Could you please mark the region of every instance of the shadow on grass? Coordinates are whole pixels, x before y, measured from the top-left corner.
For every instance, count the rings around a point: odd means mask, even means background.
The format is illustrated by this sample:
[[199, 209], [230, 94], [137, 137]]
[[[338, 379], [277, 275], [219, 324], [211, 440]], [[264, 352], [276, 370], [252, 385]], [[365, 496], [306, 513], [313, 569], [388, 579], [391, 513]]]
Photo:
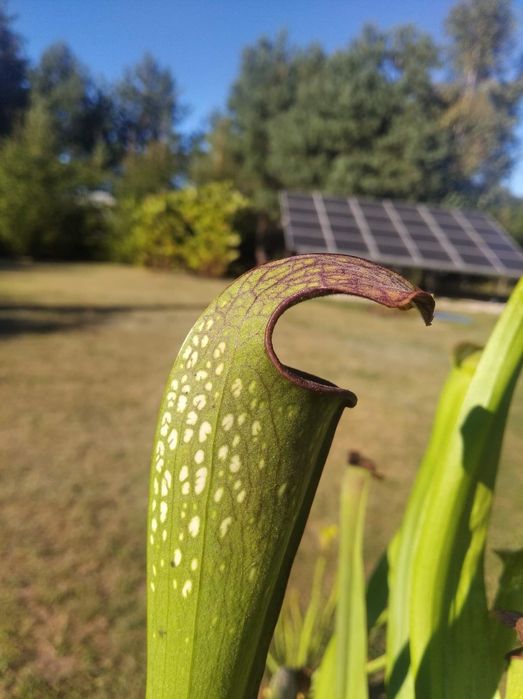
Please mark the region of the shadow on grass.
[[0, 340], [26, 334], [46, 334], [57, 332], [69, 331], [106, 322], [115, 316], [139, 312], [151, 313], [162, 312], [198, 312], [204, 309], [202, 304], [187, 303], [96, 306], [55, 304], [49, 305], [0, 303]]

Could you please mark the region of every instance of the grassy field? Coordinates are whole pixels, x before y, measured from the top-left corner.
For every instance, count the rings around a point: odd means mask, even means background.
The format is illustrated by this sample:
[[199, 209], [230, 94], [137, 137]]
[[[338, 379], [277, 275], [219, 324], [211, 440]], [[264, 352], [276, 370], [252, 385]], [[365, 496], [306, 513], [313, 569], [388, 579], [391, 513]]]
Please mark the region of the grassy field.
[[[145, 649], [145, 520], [150, 449], [162, 387], [178, 348], [199, 313], [226, 283], [187, 276], [105, 265], [45, 265], [0, 271], [0, 557], [0, 696], [19, 698], [143, 698]], [[376, 461], [387, 480], [376, 484], [371, 495], [368, 534], [368, 566], [372, 564], [399, 521], [408, 490], [428, 435], [437, 395], [448, 370], [450, 349], [462, 339], [483, 343], [496, 320], [493, 315], [450, 306], [431, 328], [425, 328], [415, 312], [404, 314], [357, 302], [321, 299], [292, 308], [276, 327], [275, 345], [281, 360], [355, 390], [360, 404], [342, 418], [294, 571], [291, 583], [306, 593], [322, 527], [336, 521], [338, 485], [348, 449], [357, 449]], [[490, 547], [520, 547], [523, 476], [520, 466], [523, 449], [523, 389], [519, 385], [505, 442]]]

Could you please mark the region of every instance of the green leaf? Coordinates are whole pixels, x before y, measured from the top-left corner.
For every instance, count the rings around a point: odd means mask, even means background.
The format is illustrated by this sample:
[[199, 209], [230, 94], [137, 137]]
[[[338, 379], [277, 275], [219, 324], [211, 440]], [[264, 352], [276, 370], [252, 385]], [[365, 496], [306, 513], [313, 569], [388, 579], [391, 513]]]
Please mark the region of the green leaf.
[[432, 495], [432, 483], [445, 468], [444, 449], [450, 435], [460, 428], [460, 410], [474, 373], [480, 354], [476, 346], [463, 344], [456, 348], [452, 369], [443, 388], [437, 407], [431, 436], [407, 504], [407, 508], [399, 531], [389, 545], [386, 558], [388, 565], [389, 593], [387, 635], [387, 681], [388, 697], [407, 699], [414, 697], [414, 685], [410, 667], [409, 635], [410, 629], [412, 587], [412, 570], [417, 542], [421, 532], [420, 525], [428, 500]]
[[365, 517], [369, 486], [372, 475], [367, 468], [349, 465], [342, 484], [340, 516], [339, 583], [339, 595], [336, 619], [336, 682], [334, 696], [338, 699], [365, 699], [368, 695], [368, 690], [366, 666], [367, 660], [367, 622], [365, 602], [365, 580], [363, 558], [363, 542]]
[[495, 621], [488, 614], [483, 575], [485, 542], [503, 434], [512, 393], [523, 362], [523, 279], [516, 287], [483, 352], [460, 408], [458, 426], [442, 440], [440, 451], [441, 463], [430, 483], [430, 496], [426, 498], [419, 522], [419, 532], [414, 543], [413, 570], [411, 582], [410, 651], [416, 694], [426, 699], [457, 697], [461, 699], [489, 699], [494, 696], [503, 668], [503, 659], [493, 642]]
[[393, 308], [418, 307], [427, 323], [432, 317], [433, 299], [392, 272], [364, 260], [338, 255], [307, 255], [277, 262], [255, 269], [237, 280], [203, 312], [184, 342], [169, 377], [160, 413], [152, 460], [148, 530], [148, 658], [147, 699], [250, 699], [256, 696], [290, 569], [339, 418], [344, 408], [356, 404], [355, 394], [280, 363], [272, 347], [272, 332], [279, 317], [287, 308], [308, 298], [336, 293], [356, 294]]
[[[340, 498], [340, 535], [338, 573], [338, 602], [336, 612], [336, 627], [321, 664], [313, 677], [313, 695], [315, 699], [348, 699], [354, 697], [362, 699], [368, 696], [367, 674], [375, 671], [376, 664], [367, 662], [368, 648], [367, 621], [363, 551], [364, 527], [369, 486], [373, 473], [370, 467], [349, 465], [343, 480]], [[380, 670], [384, 664], [384, 659], [379, 658], [377, 664]], [[379, 578], [383, 580], [383, 566], [379, 566], [380, 571]]]
[[388, 580], [390, 565], [391, 552], [393, 548], [393, 540], [384, 554], [380, 557], [371, 574], [367, 584], [366, 598], [367, 618], [367, 631], [370, 632], [373, 628], [378, 626], [385, 622], [388, 616], [388, 601], [389, 595]]
[[299, 638], [299, 645], [296, 667], [307, 667], [310, 655], [315, 646], [315, 637], [317, 638], [321, 629], [322, 611], [322, 584], [327, 561], [324, 556], [320, 556], [317, 560], [314, 568], [313, 579], [310, 598], [304, 617]]
[[513, 657], [510, 661], [507, 677], [507, 683], [505, 699], [523, 699], [523, 657]]
[[333, 635], [327, 646], [320, 666], [313, 675], [312, 682], [312, 686], [313, 690], [312, 695], [314, 699], [332, 699], [335, 689], [337, 678], [337, 659], [336, 636]]
[[295, 589], [288, 589], [283, 604], [274, 633], [267, 659], [267, 668], [272, 676], [280, 667], [295, 668], [316, 668], [319, 664], [327, 642], [332, 632], [335, 608], [335, 585], [332, 585], [329, 595], [324, 592], [324, 578], [327, 562], [326, 556], [322, 554], [317, 558], [314, 566], [310, 596], [305, 610], [302, 614], [299, 592]]

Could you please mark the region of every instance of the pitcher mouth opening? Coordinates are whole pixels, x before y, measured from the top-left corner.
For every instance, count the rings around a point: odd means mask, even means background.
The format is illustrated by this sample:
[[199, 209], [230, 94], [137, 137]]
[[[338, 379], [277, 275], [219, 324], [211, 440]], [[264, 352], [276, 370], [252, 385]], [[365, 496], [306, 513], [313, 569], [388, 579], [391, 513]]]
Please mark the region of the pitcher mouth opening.
[[344, 399], [345, 407], [351, 408], [356, 406], [358, 399], [356, 395], [350, 390], [341, 388], [335, 384], [323, 378], [296, 368], [281, 363], [280, 374], [285, 377], [293, 383], [301, 387], [318, 393], [338, 395]]
[[264, 339], [266, 352], [274, 366], [282, 376], [299, 387], [320, 394], [339, 397], [346, 408], [353, 408], [357, 403], [357, 397], [352, 391], [340, 387], [326, 379], [296, 368], [283, 364], [279, 359], [274, 349], [273, 342], [273, 332], [279, 318], [291, 307], [309, 299], [330, 295], [343, 292], [336, 289], [326, 288], [319, 288], [302, 292], [287, 299], [278, 306], [272, 314], [267, 325]]
[[[275, 308], [270, 316], [265, 330], [264, 345], [270, 361], [281, 375], [299, 387], [321, 394], [336, 396], [348, 407], [355, 407], [358, 397], [351, 391], [340, 387], [322, 378], [282, 364], [274, 350], [273, 341], [273, 332], [279, 318], [291, 307], [309, 299], [338, 294], [363, 297], [390, 308], [406, 310], [416, 307], [427, 326], [431, 324], [434, 311], [434, 300], [431, 294], [411, 285], [398, 274], [380, 265], [356, 257], [324, 254], [326, 255], [307, 255], [299, 256], [300, 261], [308, 262], [327, 259], [330, 265], [339, 265], [338, 278], [329, 283], [328, 275], [316, 281], [316, 285], [309, 288], [305, 287], [287, 297]], [[344, 267], [348, 262], [353, 268], [353, 275], [347, 273]]]

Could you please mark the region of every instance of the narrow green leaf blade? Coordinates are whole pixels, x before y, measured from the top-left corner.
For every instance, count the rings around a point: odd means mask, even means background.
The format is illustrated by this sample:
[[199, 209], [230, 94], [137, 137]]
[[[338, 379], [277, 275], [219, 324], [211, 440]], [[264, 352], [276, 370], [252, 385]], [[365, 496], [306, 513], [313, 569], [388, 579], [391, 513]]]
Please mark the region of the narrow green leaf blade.
[[336, 637], [337, 636], [333, 635], [327, 647], [320, 666], [313, 675], [313, 681], [312, 686], [314, 699], [332, 699], [335, 691], [337, 670], [337, 660]]
[[296, 667], [305, 667], [309, 666], [309, 658], [314, 653], [315, 647], [315, 641], [321, 641], [320, 637], [322, 630], [322, 614], [326, 613], [322, 604], [322, 592], [323, 580], [327, 561], [324, 556], [320, 556], [317, 560], [314, 568], [310, 599], [303, 620], [299, 640]]
[[392, 541], [387, 552], [389, 589], [389, 596], [387, 632], [387, 689], [389, 699], [411, 699], [415, 696], [413, 679], [410, 669], [409, 634], [410, 630], [412, 587], [412, 570], [417, 543], [421, 530], [420, 524], [428, 501], [432, 495], [431, 487], [433, 482], [441, 473], [445, 466], [445, 451], [449, 443], [449, 435], [459, 430], [462, 404], [477, 366], [480, 351], [473, 345], [460, 345], [454, 353], [453, 366], [441, 393], [435, 415], [431, 436], [409, 497], [405, 514], [399, 531]]
[[507, 683], [505, 699], [523, 699], [523, 657], [513, 657], [510, 661], [507, 677]]
[[338, 699], [366, 699], [368, 695], [367, 673], [366, 669], [368, 648], [367, 637], [367, 625], [365, 601], [365, 579], [363, 563], [363, 542], [365, 517], [369, 486], [372, 475], [368, 469], [349, 465], [343, 481], [340, 502], [340, 541], [338, 573], [339, 577], [339, 595], [336, 619], [336, 690], [334, 696]]
[[523, 362], [523, 280], [521, 280], [503, 311], [482, 355], [461, 407], [458, 430], [454, 430], [447, 438], [438, 475], [432, 481], [420, 524], [413, 565], [410, 641], [411, 660], [418, 695], [428, 699], [442, 699], [455, 696], [461, 699], [490, 699], [495, 693], [502, 670], [502, 661], [492, 647], [494, 621], [489, 617], [483, 579], [483, 561], [485, 542], [504, 428], [512, 393]]
[[367, 617], [367, 629], [369, 633], [375, 627], [385, 622], [388, 616], [389, 585], [388, 584], [389, 572], [391, 564], [391, 557], [393, 549], [393, 543], [397, 537], [396, 535], [385, 552], [380, 558], [374, 568], [367, 583], [366, 599]]

